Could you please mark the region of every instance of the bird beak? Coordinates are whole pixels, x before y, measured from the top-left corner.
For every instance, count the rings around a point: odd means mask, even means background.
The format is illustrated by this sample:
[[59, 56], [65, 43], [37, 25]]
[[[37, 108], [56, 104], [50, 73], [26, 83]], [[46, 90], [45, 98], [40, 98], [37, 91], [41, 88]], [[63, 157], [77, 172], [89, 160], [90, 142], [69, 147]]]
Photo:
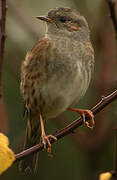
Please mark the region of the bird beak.
[[37, 18], [43, 21], [50, 22], [52, 21], [52, 19], [46, 16], [38, 16], [35, 18]]

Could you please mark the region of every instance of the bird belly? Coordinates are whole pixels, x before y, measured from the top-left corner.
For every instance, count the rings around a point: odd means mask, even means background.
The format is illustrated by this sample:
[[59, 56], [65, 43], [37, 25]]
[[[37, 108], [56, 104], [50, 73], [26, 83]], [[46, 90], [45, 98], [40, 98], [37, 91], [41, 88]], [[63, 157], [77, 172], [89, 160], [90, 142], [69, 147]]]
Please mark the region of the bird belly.
[[89, 80], [87, 79], [88, 75], [87, 76], [88, 71], [85, 69], [83, 67], [82, 63], [78, 62], [79, 63], [74, 64], [72, 68], [72, 71], [68, 72], [68, 74], [67, 76], [65, 71], [60, 77], [59, 77], [56, 72], [55, 75], [50, 78], [47, 83], [43, 84], [40, 91], [41, 97], [41, 98], [40, 102], [44, 102], [41, 104], [40, 104], [43, 116], [45, 116], [46, 119], [52, 118], [57, 116], [66, 110], [66, 109], [74, 104], [80, 100], [84, 95], [87, 89], [89, 84]]

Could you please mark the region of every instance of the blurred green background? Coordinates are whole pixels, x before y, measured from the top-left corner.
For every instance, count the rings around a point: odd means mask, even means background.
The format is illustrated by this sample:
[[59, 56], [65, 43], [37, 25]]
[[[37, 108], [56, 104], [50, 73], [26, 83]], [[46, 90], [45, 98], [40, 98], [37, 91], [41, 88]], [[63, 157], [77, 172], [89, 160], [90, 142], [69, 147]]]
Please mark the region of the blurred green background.
[[[91, 38], [95, 53], [95, 71], [89, 88], [84, 98], [78, 103], [77, 107], [86, 108], [91, 108], [100, 100], [102, 95], [107, 95], [113, 91], [116, 87], [117, 77], [116, 65], [117, 67], [116, 55], [115, 36], [113, 26], [109, 14], [108, 6], [104, 0], [48, 0], [34, 0], [25, 0], [21, 1], [17, 0], [7, 0], [8, 9], [7, 13], [6, 30], [7, 35], [4, 61], [3, 66], [2, 82], [3, 88], [3, 95], [6, 114], [2, 113], [0, 116], [0, 131], [8, 135], [10, 142], [10, 146], [14, 151], [16, 153], [22, 151], [26, 125], [26, 121], [22, 119], [23, 109], [22, 100], [19, 89], [20, 79], [20, 65], [24, 58], [27, 51], [37, 42], [39, 38], [43, 36], [45, 29], [44, 23], [41, 22], [34, 17], [36, 16], [45, 14], [51, 9], [55, 7], [70, 7], [78, 10], [81, 14], [85, 16], [89, 24], [91, 32]], [[42, 180], [64, 180], [65, 178], [68, 180], [93, 180], [97, 179], [99, 173], [112, 170], [113, 166], [114, 138], [114, 129], [116, 126], [117, 108], [117, 102], [115, 101], [95, 117], [96, 121], [96, 128], [92, 131], [84, 127], [81, 127], [76, 130], [74, 134], [68, 136], [62, 139], [52, 146], [52, 157], [49, 157], [45, 151], [40, 152], [39, 157], [39, 168], [37, 173], [32, 175], [19, 173], [17, 165], [16, 163], [4, 173], [0, 178], [2, 180], [16, 179], [19, 180], [32, 180], [32, 178]], [[52, 133], [56, 130], [60, 129], [77, 118], [77, 114], [69, 112], [65, 112], [55, 119], [46, 123], [46, 129], [47, 133]]]

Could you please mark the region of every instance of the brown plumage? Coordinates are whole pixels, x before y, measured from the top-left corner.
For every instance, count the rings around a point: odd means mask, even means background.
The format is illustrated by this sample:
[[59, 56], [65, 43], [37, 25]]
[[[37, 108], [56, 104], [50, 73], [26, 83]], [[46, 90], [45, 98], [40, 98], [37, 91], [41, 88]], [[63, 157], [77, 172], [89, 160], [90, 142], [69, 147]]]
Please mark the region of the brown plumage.
[[[89, 28], [85, 18], [76, 11], [69, 8], [56, 8], [48, 12], [48, 16], [44, 17], [37, 17], [46, 22], [46, 30], [45, 37], [39, 41], [37, 43], [32, 49], [31, 51], [27, 53], [25, 60], [22, 64], [21, 73], [21, 91], [26, 109], [27, 109], [28, 118], [25, 145], [24, 150], [40, 142], [40, 136], [44, 145], [44, 146], [48, 145], [47, 149], [50, 153], [51, 149], [51, 145], [49, 141], [49, 138], [57, 139], [51, 135], [46, 136], [44, 129], [44, 125], [43, 120], [52, 118], [57, 116], [63, 112], [68, 109], [78, 112], [82, 117], [83, 115], [85, 125], [89, 126], [85, 121], [85, 114], [89, 114], [91, 119], [92, 126], [94, 126], [93, 116], [90, 111], [84, 110], [75, 110], [70, 108], [75, 104], [83, 97], [89, 85], [91, 78], [93, 70], [94, 62], [94, 52], [90, 41], [89, 32]], [[37, 153], [28, 157], [20, 162], [20, 169], [24, 171], [28, 170], [33, 171], [37, 168]]]

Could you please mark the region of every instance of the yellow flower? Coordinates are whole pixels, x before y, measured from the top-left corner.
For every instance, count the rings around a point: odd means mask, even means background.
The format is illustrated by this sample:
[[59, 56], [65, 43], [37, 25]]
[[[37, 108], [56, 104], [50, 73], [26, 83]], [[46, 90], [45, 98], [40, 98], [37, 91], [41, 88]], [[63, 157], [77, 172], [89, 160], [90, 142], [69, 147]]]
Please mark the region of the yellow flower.
[[14, 152], [8, 147], [9, 143], [9, 140], [8, 139], [4, 134], [0, 133], [0, 174], [1, 174], [7, 169], [11, 166], [15, 159]]
[[99, 177], [99, 180], [110, 180], [112, 176], [113, 175], [109, 172], [105, 172], [107, 173], [101, 173]]

